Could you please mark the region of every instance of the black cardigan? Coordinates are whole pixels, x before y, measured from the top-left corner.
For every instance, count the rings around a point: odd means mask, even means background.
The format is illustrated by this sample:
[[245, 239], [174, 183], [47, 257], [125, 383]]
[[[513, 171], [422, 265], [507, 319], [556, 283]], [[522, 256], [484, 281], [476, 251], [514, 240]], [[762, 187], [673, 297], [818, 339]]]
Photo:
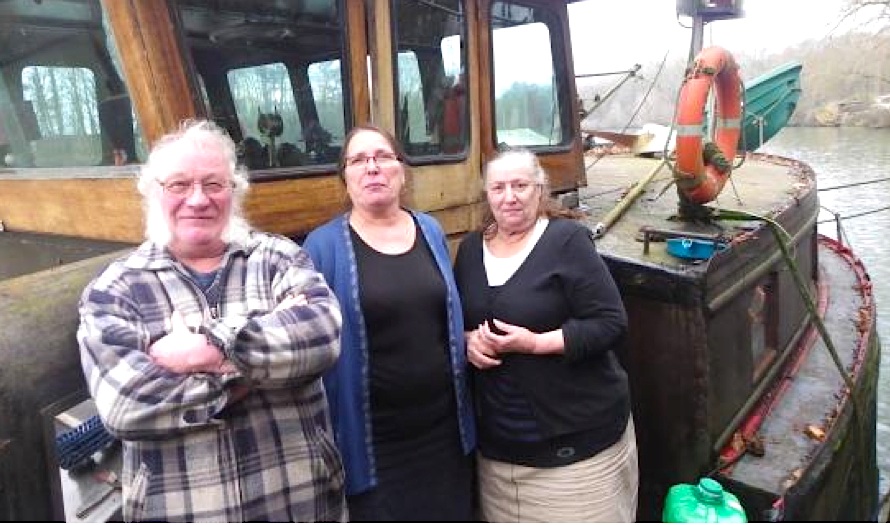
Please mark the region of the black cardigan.
[[473, 232], [463, 239], [456, 258], [455, 273], [462, 301], [466, 330], [476, 329], [486, 318], [492, 317], [542, 333], [562, 328], [565, 342], [565, 355], [504, 354], [501, 365], [485, 371], [474, 369], [476, 374], [511, 374], [530, 403], [541, 430], [547, 438], [588, 430], [595, 431], [611, 444], [618, 440], [625, 429], [630, 411], [629, 387], [626, 374], [614, 353], [622, 343], [627, 327], [627, 318], [619, 292], [605, 264], [597, 252], [588, 229], [575, 221], [564, 219], [551, 219], [544, 233], [526, 259], [510, 279], [491, 294], [483, 264], [482, 236], [480, 232]]

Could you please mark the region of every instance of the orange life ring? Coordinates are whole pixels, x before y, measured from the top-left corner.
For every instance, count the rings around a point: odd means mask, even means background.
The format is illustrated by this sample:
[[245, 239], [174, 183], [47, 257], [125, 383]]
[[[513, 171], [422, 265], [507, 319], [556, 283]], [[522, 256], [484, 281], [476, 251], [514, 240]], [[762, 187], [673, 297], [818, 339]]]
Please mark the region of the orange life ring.
[[[714, 200], [722, 190], [730, 174], [740, 135], [741, 113], [741, 84], [738, 65], [731, 53], [721, 47], [713, 46], [702, 50], [695, 59], [693, 67], [687, 74], [681, 89], [678, 102], [675, 177], [678, 186], [689, 200], [699, 205]], [[705, 109], [712, 84], [716, 88], [714, 137], [720, 156], [714, 148], [706, 148], [703, 142]]]

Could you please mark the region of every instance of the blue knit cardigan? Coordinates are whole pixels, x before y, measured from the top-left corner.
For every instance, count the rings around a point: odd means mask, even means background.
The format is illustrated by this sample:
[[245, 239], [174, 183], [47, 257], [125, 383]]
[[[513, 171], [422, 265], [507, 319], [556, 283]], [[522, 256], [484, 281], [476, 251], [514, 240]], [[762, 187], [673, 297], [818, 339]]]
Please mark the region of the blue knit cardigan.
[[[341, 355], [335, 366], [324, 377], [336, 441], [343, 459], [346, 473], [346, 491], [348, 495], [360, 494], [376, 486], [377, 478], [371, 432], [368, 343], [364, 319], [359, 299], [358, 278], [355, 254], [349, 230], [347, 212], [312, 231], [306, 239], [303, 246], [338, 298], [343, 315], [343, 326], [341, 336]], [[468, 388], [468, 375], [462, 312], [444, 232], [436, 220], [427, 214], [410, 211], [433, 255], [447, 287], [447, 313], [449, 325], [449, 346], [451, 367], [458, 414], [460, 438], [464, 452], [468, 454], [475, 449], [476, 437], [471, 397]]]

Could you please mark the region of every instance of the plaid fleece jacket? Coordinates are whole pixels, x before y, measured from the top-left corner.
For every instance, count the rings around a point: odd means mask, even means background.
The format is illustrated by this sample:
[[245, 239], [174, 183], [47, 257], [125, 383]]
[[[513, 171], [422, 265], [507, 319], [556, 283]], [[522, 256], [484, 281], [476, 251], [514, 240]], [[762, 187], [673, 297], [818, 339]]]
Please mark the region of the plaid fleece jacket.
[[[254, 232], [245, 246], [230, 245], [216, 283], [218, 300], [211, 304], [183, 267], [164, 249], [146, 242], [128, 256], [113, 263], [86, 288], [81, 299], [78, 338], [84, 372], [99, 413], [108, 430], [123, 441], [124, 520], [128, 521], [219, 522], [264, 521], [333, 521], [345, 519], [342, 464], [332, 440], [327, 403], [320, 377], [338, 359], [341, 316], [337, 300], [300, 246], [283, 237]], [[239, 372], [224, 374], [176, 374], [154, 364], [147, 352], [150, 345], [167, 333], [173, 310], [183, 313], [188, 326], [210, 334]], [[247, 397], [226, 408], [231, 385], [244, 382], [252, 388]], [[301, 294], [309, 300], [307, 305], [272, 311], [288, 294]]]

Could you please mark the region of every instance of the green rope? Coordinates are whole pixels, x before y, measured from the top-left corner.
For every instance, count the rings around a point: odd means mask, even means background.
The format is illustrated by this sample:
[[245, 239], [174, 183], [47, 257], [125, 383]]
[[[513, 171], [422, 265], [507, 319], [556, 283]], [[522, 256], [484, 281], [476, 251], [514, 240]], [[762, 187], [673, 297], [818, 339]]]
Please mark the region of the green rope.
[[704, 164], [713, 166], [722, 174], [726, 174], [731, 170], [732, 166], [730, 162], [726, 158], [722, 151], [716, 143], [708, 141], [703, 144], [703, 156]]

